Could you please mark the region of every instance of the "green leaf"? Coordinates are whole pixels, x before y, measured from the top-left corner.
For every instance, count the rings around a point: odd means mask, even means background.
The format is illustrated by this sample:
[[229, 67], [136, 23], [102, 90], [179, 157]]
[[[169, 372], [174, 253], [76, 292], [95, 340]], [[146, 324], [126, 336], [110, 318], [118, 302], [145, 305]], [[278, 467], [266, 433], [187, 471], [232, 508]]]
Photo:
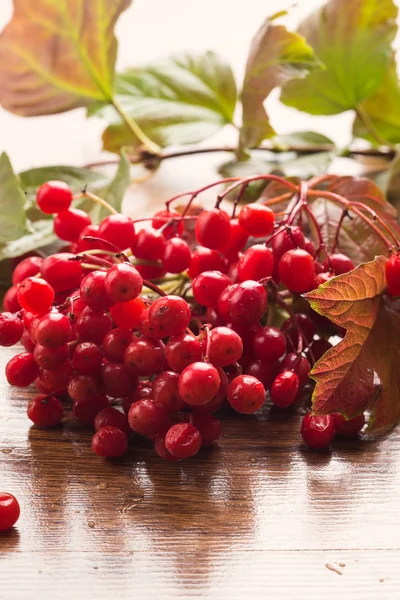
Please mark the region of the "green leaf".
[[240, 148], [242, 149], [253, 146], [258, 146], [263, 139], [274, 136], [275, 132], [271, 125], [263, 104], [273, 88], [280, 86], [291, 78], [303, 77], [318, 65], [313, 50], [301, 35], [290, 32], [283, 26], [272, 24], [271, 19], [267, 19], [252, 41], [246, 69], [241, 97], [243, 108], [243, 123], [240, 135]]
[[[131, 182], [130, 170], [131, 164], [123, 148], [122, 150], [118, 168], [112, 180], [106, 185], [100, 188], [96, 189], [96, 194], [102, 198], [116, 210], [121, 213], [123, 198]], [[79, 202], [79, 208], [86, 211], [91, 217], [94, 223], [98, 223], [111, 213], [104, 207], [87, 198]]]
[[32, 232], [22, 236], [13, 241], [0, 245], [0, 261], [1, 261], [7, 258], [12, 258], [37, 249], [52, 243], [57, 239], [53, 232], [53, 219], [49, 220], [42, 220], [32, 224]]
[[391, 45], [397, 30], [396, 22], [397, 8], [392, 0], [347, 0], [329, 0], [327, 4], [310, 15], [299, 27], [299, 31], [307, 40], [327, 69], [310, 72], [306, 79], [290, 81], [283, 87], [281, 100], [287, 105], [312, 114], [336, 114], [356, 107], [375, 92], [380, 84], [392, 54]]
[[314, 310], [346, 329], [346, 335], [340, 343], [329, 350], [316, 364], [311, 372], [311, 376], [316, 382], [312, 400], [314, 413], [321, 414], [340, 412], [347, 418], [352, 418], [372, 407], [372, 413], [368, 430], [373, 432], [386, 430], [400, 420], [400, 372], [397, 366], [400, 359], [400, 321], [399, 300], [384, 296], [386, 285], [385, 273], [386, 257], [380, 256], [373, 261], [362, 265], [348, 273], [334, 278], [306, 296]]
[[287, 177], [299, 177], [304, 180], [308, 179], [314, 176], [326, 173], [331, 163], [335, 157], [335, 152], [325, 151], [327, 152], [319, 152], [311, 154], [302, 155], [286, 162], [280, 167], [282, 173]]
[[51, 180], [60, 180], [68, 184], [74, 193], [81, 191], [84, 186], [91, 184], [104, 178], [104, 175], [91, 169], [74, 167], [74, 166], [57, 165], [53, 166], [35, 168], [19, 173], [21, 184], [27, 194], [35, 194], [38, 187], [44, 183]]
[[[237, 97], [236, 84], [231, 68], [212, 51], [201, 54], [181, 53], [141, 68], [130, 69], [116, 77], [116, 89], [117, 99], [128, 116], [136, 121], [140, 127], [150, 138], [161, 146], [195, 143], [208, 137], [227, 124], [232, 123]], [[103, 134], [104, 149], [113, 152], [118, 152], [122, 146], [135, 147], [140, 143], [132, 138], [132, 134], [113, 109], [97, 106], [89, 114], [99, 114], [112, 121]]]
[[112, 98], [114, 70], [117, 51], [117, 41], [113, 32], [114, 26], [120, 14], [131, 4], [131, 0], [14, 0], [14, 12], [13, 17], [0, 36], [0, 103], [8, 110], [17, 114], [28, 116], [58, 113], [99, 101], [108, 101]]
[[[393, 59], [386, 70], [380, 85], [374, 94], [369, 98], [363, 102], [361, 106], [370, 119], [374, 127], [384, 139], [391, 143], [400, 143], [400, 84], [398, 79], [395, 61]], [[353, 136], [364, 138], [376, 145], [376, 140], [371, 135], [360, 118], [356, 116], [353, 126]]]
[[[301, 132], [296, 132], [275, 136], [272, 141], [275, 147], [281, 148], [285, 149], [292, 146], [301, 149], [316, 145], [319, 146], [325, 146], [334, 148], [335, 144], [331, 139], [317, 132], [309, 131], [299, 131]], [[330, 149], [332, 148], [326, 148], [326, 150]]]
[[0, 243], [14, 240], [28, 232], [29, 230], [25, 213], [24, 208], [26, 200], [18, 177], [14, 172], [7, 154], [3, 153], [0, 157]]

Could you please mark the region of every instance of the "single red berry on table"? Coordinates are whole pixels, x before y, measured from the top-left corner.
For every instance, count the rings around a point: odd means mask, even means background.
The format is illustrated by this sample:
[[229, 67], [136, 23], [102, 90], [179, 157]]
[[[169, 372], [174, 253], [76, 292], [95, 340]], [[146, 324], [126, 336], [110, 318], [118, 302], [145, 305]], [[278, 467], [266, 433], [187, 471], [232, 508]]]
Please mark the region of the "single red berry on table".
[[22, 308], [36, 315], [45, 313], [49, 310], [53, 302], [55, 294], [53, 289], [45, 280], [33, 277], [29, 277], [22, 282], [19, 286], [17, 296], [18, 301]]
[[238, 265], [238, 277], [240, 281], [253, 280], [258, 281], [264, 278], [270, 277], [272, 275], [274, 263], [274, 258], [272, 250], [261, 244], [257, 244], [248, 248], [240, 259]]
[[113, 407], [110, 406], [105, 408], [98, 412], [94, 420], [94, 427], [96, 432], [105, 427], [115, 427], [119, 429], [124, 432], [126, 436], [130, 436], [132, 434], [132, 430], [129, 424], [127, 416], [123, 413]]
[[191, 317], [191, 311], [187, 302], [182, 297], [171, 295], [167, 295], [154, 301], [149, 310], [149, 321], [154, 326], [162, 333], [163, 337], [178, 335], [182, 333], [189, 325]]
[[269, 235], [273, 229], [275, 218], [274, 212], [268, 207], [261, 204], [251, 203], [242, 208], [239, 214], [239, 223], [248, 233], [254, 237], [261, 237]]
[[286, 252], [279, 261], [279, 275], [281, 280], [288, 289], [293, 292], [302, 293], [311, 290], [314, 284], [315, 274], [314, 260], [304, 249], [294, 249]]
[[32, 277], [38, 275], [40, 272], [41, 266], [43, 262], [43, 258], [35, 256], [27, 258], [23, 260], [17, 265], [13, 271], [12, 278], [12, 282], [14, 286], [20, 283], [28, 277]]
[[15, 344], [21, 339], [24, 329], [23, 321], [13, 313], [9, 312], [0, 313], [0, 346], [4, 346], [6, 347], [11, 346]]
[[101, 223], [99, 229], [99, 236], [103, 239], [111, 243], [122, 251], [130, 247], [134, 244], [136, 235], [133, 221], [130, 217], [120, 214], [112, 214], [105, 218]]
[[69, 186], [65, 182], [53, 180], [55, 181], [49, 181], [41, 185], [37, 190], [36, 199], [38, 206], [43, 213], [50, 214], [58, 213], [69, 209], [73, 198], [72, 192]]
[[294, 401], [297, 395], [299, 388], [299, 379], [296, 373], [292, 371], [286, 370], [278, 374], [273, 383], [271, 389], [271, 401], [277, 406], [281, 408], [285, 408], [291, 405]]
[[386, 276], [388, 292], [394, 296], [400, 296], [400, 254], [395, 254], [390, 256], [386, 264]]
[[117, 303], [110, 307], [110, 312], [112, 319], [117, 326], [128, 329], [134, 329], [138, 327], [141, 314], [145, 308], [145, 303], [141, 297], [138, 297], [128, 302]]
[[194, 456], [200, 450], [201, 444], [201, 437], [198, 429], [193, 425], [189, 423], [180, 423], [172, 426], [167, 432], [165, 438], [165, 445], [167, 450], [174, 456], [180, 459], [188, 458]]
[[114, 458], [123, 456], [128, 451], [128, 442], [126, 434], [116, 427], [106, 426], [97, 431], [92, 440], [92, 450], [99, 456], [107, 458]]
[[228, 400], [231, 406], [238, 412], [244, 414], [253, 414], [263, 406], [266, 398], [266, 393], [263, 384], [257, 378], [247, 375], [238, 375], [230, 384], [228, 390]]
[[105, 280], [105, 288], [108, 295], [114, 302], [127, 302], [138, 297], [142, 289], [143, 283], [142, 277], [134, 267], [128, 263], [122, 263], [115, 265], [107, 272]]
[[59, 213], [55, 216], [54, 223], [54, 232], [60, 239], [71, 242], [77, 242], [84, 228], [91, 224], [91, 219], [84, 211], [74, 208], [70, 208]]
[[25, 352], [16, 355], [11, 358], [7, 364], [5, 372], [8, 383], [13, 386], [18, 387], [27, 387], [33, 383], [39, 372], [39, 368], [32, 353]]
[[313, 449], [326, 449], [331, 445], [335, 430], [334, 420], [331, 415], [318, 416], [314, 416], [309, 413], [304, 416], [301, 427], [301, 434], [306, 445]]
[[162, 262], [163, 266], [167, 272], [175, 274], [185, 271], [190, 267], [191, 259], [191, 251], [186, 241], [178, 237], [173, 237], [166, 242], [162, 258]]
[[75, 254], [64, 252], [54, 254], [45, 258], [41, 264], [40, 272], [44, 280], [48, 282], [53, 288], [55, 292], [59, 292], [67, 290], [72, 290], [79, 287], [83, 274], [81, 263], [75, 259]]
[[212, 365], [205, 362], [195, 362], [186, 367], [180, 375], [178, 386], [178, 390], [180, 395], [186, 403], [192, 406], [196, 406], [204, 404], [211, 400], [217, 393], [219, 389], [221, 380], [217, 369]]
[[59, 399], [53, 396], [47, 396], [42, 394], [42, 395], [37, 396], [30, 401], [27, 408], [27, 413], [28, 417], [33, 423], [39, 427], [44, 428], [54, 427], [56, 425], [61, 421], [63, 414], [63, 407]]
[[10, 529], [15, 525], [19, 518], [20, 514], [20, 507], [18, 502], [16, 498], [12, 495], [8, 493], [4, 492], [0, 492], [0, 531], [6, 531]]
[[232, 282], [228, 276], [219, 271], [206, 271], [201, 273], [195, 278], [193, 280], [192, 284], [193, 294], [196, 301], [203, 306], [213, 308], [217, 306], [220, 295]]
[[213, 208], [213, 209], [203, 211], [196, 220], [195, 233], [197, 241], [204, 247], [212, 249], [221, 249], [229, 242], [231, 225], [230, 224], [230, 217], [226, 212], [218, 208]]
[[334, 422], [335, 432], [336, 435], [344, 437], [356, 437], [361, 430], [364, 426], [366, 421], [364, 413], [362, 414], [350, 419], [346, 419], [341, 413], [334, 413], [330, 416], [332, 416]]

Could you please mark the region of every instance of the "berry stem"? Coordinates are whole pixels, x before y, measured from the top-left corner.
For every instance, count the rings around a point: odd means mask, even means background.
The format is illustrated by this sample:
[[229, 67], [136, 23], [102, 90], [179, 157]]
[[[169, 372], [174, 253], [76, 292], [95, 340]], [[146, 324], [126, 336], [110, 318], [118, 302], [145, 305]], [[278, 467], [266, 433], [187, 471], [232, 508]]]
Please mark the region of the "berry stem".
[[293, 195], [291, 192], [289, 192], [264, 201], [263, 200], [262, 204], [269, 207], [280, 203], [290, 199]]
[[163, 297], [167, 296], [166, 292], [163, 290], [158, 286], [152, 282], [149, 281], [145, 279], [143, 279], [143, 286], [146, 287], [154, 292], [159, 295]]
[[94, 202], [101, 205], [105, 208], [112, 214], [118, 214], [118, 211], [111, 206], [110, 204], [100, 197], [93, 193], [86, 190], [84, 190], [81, 195], [74, 199], [78, 199], [82, 197], [86, 197], [93, 201]]
[[284, 186], [290, 189], [294, 192], [298, 192], [298, 186], [288, 181], [281, 177], [274, 175], [256, 175], [240, 179], [234, 183], [217, 196], [217, 201], [215, 206], [218, 207], [222, 201], [228, 194], [241, 185], [247, 185], [254, 181], [274, 181], [280, 183]]

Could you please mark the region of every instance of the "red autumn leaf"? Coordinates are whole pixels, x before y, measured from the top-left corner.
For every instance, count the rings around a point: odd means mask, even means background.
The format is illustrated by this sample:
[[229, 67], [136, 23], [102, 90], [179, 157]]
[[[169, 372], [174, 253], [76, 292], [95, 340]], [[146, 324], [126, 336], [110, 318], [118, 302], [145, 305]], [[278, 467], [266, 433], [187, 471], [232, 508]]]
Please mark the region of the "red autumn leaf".
[[338, 325], [346, 329], [346, 335], [340, 343], [331, 349], [317, 362], [310, 374], [316, 383], [312, 400], [314, 414], [328, 414], [332, 412], [340, 412], [347, 418], [351, 418], [371, 407], [372, 411], [368, 432], [386, 430], [400, 420], [400, 372], [398, 368], [400, 357], [400, 301], [383, 294], [386, 288], [385, 272], [386, 258], [381, 256], [371, 262], [362, 264], [351, 272], [335, 278], [311, 292], [306, 296], [314, 310], [330, 319]]

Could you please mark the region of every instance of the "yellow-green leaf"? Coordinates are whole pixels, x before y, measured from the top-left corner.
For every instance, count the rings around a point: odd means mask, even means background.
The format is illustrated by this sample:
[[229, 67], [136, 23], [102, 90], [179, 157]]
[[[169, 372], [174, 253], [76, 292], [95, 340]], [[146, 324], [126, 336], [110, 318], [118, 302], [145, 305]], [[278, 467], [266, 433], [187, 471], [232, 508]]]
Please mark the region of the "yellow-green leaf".
[[254, 38], [252, 42], [246, 68], [241, 97], [243, 106], [243, 123], [240, 135], [240, 148], [244, 148], [259, 145], [263, 139], [271, 137], [275, 134], [263, 105], [264, 101], [273, 89], [281, 85], [292, 78], [303, 77], [318, 65], [313, 50], [301, 35], [290, 32], [282, 25], [274, 25], [271, 18], [266, 20]]
[[97, 101], [108, 101], [112, 96], [114, 68], [118, 43], [112, 30], [119, 16], [130, 4], [132, 0], [14, 0], [14, 15], [0, 36], [0, 103], [9, 111], [26, 116], [41, 115], [62, 112]]
[[367, 98], [373, 94], [380, 84], [392, 54], [391, 44], [396, 33], [397, 8], [392, 0], [329, 0], [325, 5], [314, 12], [301, 24], [299, 31], [313, 48], [327, 69], [312, 72], [303, 80], [290, 81], [283, 88], [281, 98], [286, 105], [314, 114], [336, 114], [356, 107]]
[[7, 154], [3, 153], [0, 157], [0, 243], [8, 242], [16, 239], [25, 234], [29, 231], [27, 220], [24, 208], [25, 204], [25, 195], [22, 189], [19, 178], [14, 172]]

